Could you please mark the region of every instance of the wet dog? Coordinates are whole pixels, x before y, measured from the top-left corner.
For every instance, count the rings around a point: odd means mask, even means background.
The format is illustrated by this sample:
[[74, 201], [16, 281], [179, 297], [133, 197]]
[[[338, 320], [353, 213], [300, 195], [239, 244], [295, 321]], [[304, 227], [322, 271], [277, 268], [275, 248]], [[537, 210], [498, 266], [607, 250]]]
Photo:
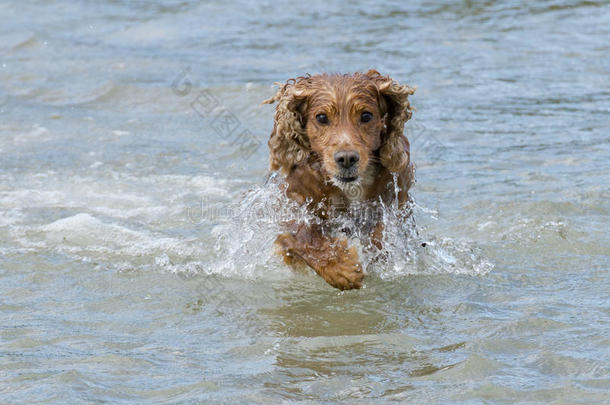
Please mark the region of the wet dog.
[[[309, 209], [324, 221], [335, 211], [347, 209], [352, 204], [366, 202], [396, 203], [400, 206], [406, 203], [414, 172], [410, 157], [409, 142], [403, 133], [405, 122], [411, 118], [412, 111], [408, 98], [415, 90], [407, 85], [402, 85], [374, 70], [364, 73], [305, 76], [290, 80], [281, 86], [275, 95], [264, 103], [277, 103], [273, 129], [268, 143], [270, 151], [270, 171], [280, 171], [285, 177], [286, 195], [300, 204], [307, 204]], [[346, 240], [330, 236], [319, 224], [292, 223], [287, 224], [287, 232], [278, 236], [276, 244], [288, 264], [305, 263], [331, 285], [342, 290], [361, 287], [364, 274], [355, 248], [348, 246]], [[381, 250], [383, 225], [379, 220], [370, 233], [369, 243]]]

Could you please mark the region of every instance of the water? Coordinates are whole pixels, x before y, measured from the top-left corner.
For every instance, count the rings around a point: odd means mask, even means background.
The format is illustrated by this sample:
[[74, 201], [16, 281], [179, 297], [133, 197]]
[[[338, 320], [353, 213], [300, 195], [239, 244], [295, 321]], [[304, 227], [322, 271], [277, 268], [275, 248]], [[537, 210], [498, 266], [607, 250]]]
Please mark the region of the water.
[[[157, 1], [0, 2], [0, 359], [0, 403], [149, 402], [273, 403], [296, 401], [338, 403], [597, 403], [610, 402], [610, 277], [610, 85], [610, 4], [596, 1], [419, 2], [353, 3], [199, 2]], [[271, 84], [305, 73], [365, 70], [372, 67], [418, 88], [411, 102], [418, 109], [407, 127], [418, 174], [413, 190], [415, 229], [391, 234], [388, 261], [369, 265], [364, 289], [340, 293], [309, 272], [288, 270], [271, 252], [278, 225], [265, 216], [277, 195], [267, 177], [267, 140], [274, 110], [260, 102], [274, 93]], [[236, 135], [249, 130], [243, 137], [230, 136], [215, 116], [229, 117]]]

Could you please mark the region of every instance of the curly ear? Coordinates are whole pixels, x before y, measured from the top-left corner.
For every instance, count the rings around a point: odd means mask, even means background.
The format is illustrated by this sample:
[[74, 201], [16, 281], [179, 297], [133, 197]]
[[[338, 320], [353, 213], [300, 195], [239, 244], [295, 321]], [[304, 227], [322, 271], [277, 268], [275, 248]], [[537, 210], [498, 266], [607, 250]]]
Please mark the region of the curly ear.
[[369, 70], [366, 74], [367, 77], [375, 82], [382, 98], [382, 110], [385, 111], [385, 128], [382, 134], [382, 145], [380, 149], [380, 159], [383, 166], [387, 168], [390, 172], [402, 172], [410, 163], [410, 159], [409, 142], [403, 133], [405, 124], [412, 116], [412, 110], [407, 96], [414, 94], [415, 90], [407, 85], [402, 85], [392, 79], [388, 76], [383, 76], [375, 70]]
[[270, 170], [274, 171], [280, 169], [286, 173], [295, 165], [307, 159], [311, 149], [309, 140], [306, 134], [304, 113], [306, 108], [306, 101], [308, 96], [307, 85], [310, 77], [300, 77], [296, 79], [291, 79], [281, 86], [274, 96], [262, 102], [270, 105], [277, 101], [277, 105], [274, 120], [274, 126], [268, 144], [270, 151]]

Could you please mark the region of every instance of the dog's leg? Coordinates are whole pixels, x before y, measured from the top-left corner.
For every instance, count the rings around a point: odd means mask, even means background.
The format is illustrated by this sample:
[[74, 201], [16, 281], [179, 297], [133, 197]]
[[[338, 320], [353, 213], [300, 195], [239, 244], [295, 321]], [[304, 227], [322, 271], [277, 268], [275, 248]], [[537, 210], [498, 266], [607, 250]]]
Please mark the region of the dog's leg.
[[379, 221], [373, 229], [370, 235], [370, 241], [371, 245], [375, 247], [380, 252], [383, 248], [383, 238], [384, 226], [383, 222]]
[[303, 261], [327, 282], [334, 287], [343, 290], [361, 287], [364, 275], [361, 264], [359, 263], [357, 251], [354, 247], [348, 247], [346, 241], [328, 237], [322, 234], [318, 227], [301, 224], [295, 233], [286, 233], [278, 236], [276, 243], [281, 250], [286, 262], [292, 264], [295, 257]]

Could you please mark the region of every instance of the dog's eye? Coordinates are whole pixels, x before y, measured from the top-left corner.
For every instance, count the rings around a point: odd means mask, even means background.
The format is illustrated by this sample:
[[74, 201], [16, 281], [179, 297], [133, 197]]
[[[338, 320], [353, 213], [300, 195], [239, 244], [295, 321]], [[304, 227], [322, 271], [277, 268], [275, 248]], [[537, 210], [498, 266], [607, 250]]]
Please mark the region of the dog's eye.
[[363, 112], [361, 115], [361, 122], [366, 123], [372, 120], [373, 116], [373, 114], [369, 112]]
[[328, 119], [327, 115], [322, 113], [323, 114], [320, 114], [316, 115], [316, 119], [319, 123], [324, 124], [328, 124]]

